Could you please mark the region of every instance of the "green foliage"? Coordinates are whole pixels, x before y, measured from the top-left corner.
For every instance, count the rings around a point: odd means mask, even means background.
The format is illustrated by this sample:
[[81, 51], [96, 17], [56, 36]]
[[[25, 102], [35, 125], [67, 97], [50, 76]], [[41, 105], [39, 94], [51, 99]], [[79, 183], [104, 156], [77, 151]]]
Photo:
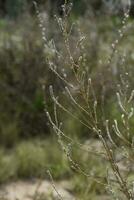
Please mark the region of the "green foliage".
[[70, 176], [70, 172], [68, 162], [66, 156], [62, 151], [61, 153], [61, 149], [60, 149], [58, 144], [54, 142], [56, 141], [52, 139], [51, 138], [51, 142], [48, 140], [44, 145], [45, 152], [47, 163], [47, 167], [52, 173], [54, 178], [57, 179], [62, 178], [60, 179], [64, 178], [68, 178]]
[[46, 171], [49, 169], [51, 170], [54, 175], [55, 178], [62, 178], [68, 175], [69, 175], [69, 169], [64, 155], [62, 154], [61, 156], [61, 152], [57, 145], [56, 145], [54, 141], [50, 141], [50, 140], [42, 142], [36, 140], [32, 142], [24, 142], [18, 145], [18, 146], [15, 151], [15, 157], [17, 164], [17, 172], [18, 177], [27, 178], [43, 177], [47, 177], [47, 175]]
[[45, 169], [46, 164], [45, 155], [45, 151], [39, 145], [32, 143], [28, 142], [26, 143], [27, 142], [20, 144], [16, 150], [17, 169], [17, 175], [20, 177], [29, 178], [42, 176], [44, 174], [46, 167]]
[[6, 6], [6, 11], [9, 17], [14, 18], [15, 18], [19, 15], [23, 13], [21, 12], [23, 12], [26, 5], [26, 2], [28, 1], [24, 0], [7, 0], [6, 3], [5, 8]]
[[[29, 17], [27, 22], [24, 22], [24, 24], [20, 26], [20, 24], [10, 25], [5, 20], [5, 25], [2, 29], [0, 39], [0, 43], [1, 47], [0, 54], [1, 59], [0, 62], [0, 109], [1, 112], [0, 119], [0, 124], [1, 134], [0, 132], [1, 143], [8, 145], [13, 145], [16, 141], [22, 137], [28, 137], [32, 135], [48, 134], [48, 128], [44, 122], [45, 117], [44, 112], [44, 92], [42, 89], [42, 84], [44, 77], [44, 73], [47, 74], [46, 65], [42, 63], [43, 55], [41, 39], [39, 39], [39, 35], [33, 24], [33, 20]], [[24, 33], [23, 26], [27, 26], [27, 32]], [[4, 41], [6, 41], [7, 47], [4, 42]], [[27, 38], [25, 34], [29, 36]]]
[[14, 158], [14, 156], [12, 155], [7, 155], [7, 153], [3, 150], [1, 148], [0, 153], [0, 183], [2, 183], [8, 181], [13, 178], [16, 174], [16, 164]]
[[44, 178], [48, 179], [49, 178], [47, 172], [48, 168], [51, 171], [54, 176], [55, 179], [61, 179], [68, 178], [70, 177], [70, 173], [68, 164], [65, 156], [61, 151], [59, 147], [55, 142], [55, 141], [47, 139], [48, 140], [43, 140], [35, 139], [37, 140], [28, 141], [24, 141], [20, 143], [17, 144], [12, 150], [12, 151], [1, 149], [0, 152], [0, 184], [17, 178], [20, 179], [20, 178], [24, 179], [33, 178]]
[[0, 139], [1, 144], [7, 147], [11, 147], [16, 144], [19, 138], [19, 132], [20, 134], [19, 129], [17, 126], [18, 124], [14, 121], [12, 122], [11, 122], [4, 124], [4, 122], [2, 122], [1, 126], [1, 130], [0, 134], [1, 132], [0, 136], [1, 140]]

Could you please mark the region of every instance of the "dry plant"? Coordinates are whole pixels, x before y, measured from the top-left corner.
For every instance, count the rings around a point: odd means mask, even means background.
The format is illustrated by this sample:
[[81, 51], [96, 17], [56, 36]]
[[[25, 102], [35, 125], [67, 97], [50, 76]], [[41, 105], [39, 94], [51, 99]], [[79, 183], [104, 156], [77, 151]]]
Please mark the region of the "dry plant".
[[[51, 117], [48, 111], [46, 113], [50, 123], [54, 130], [57, 136], [57, 139], [62, 149], [65, 153], [72, 168], [84, 176], [89, 177], [105, 187], [111, 196], [111, 199], [122, 200], [120, 199], [134, 200], [134, 180], [128, 180], [128, 173], [133, 173], [134, 149], [134, 139], [133, 135], [132, 122], [134, 111], [133, 102], [134, 94], [134, 90], [132, 89], [129, 74], [127, 67], [125, 69], [125, 58], [123, 55], [120, 62], [122, 63], [120, 71], [118, 75], [118, 81], [115, 82], [115, 91], [116, 101], [119, 109], [118, 114], [119, 115], [118, 119], [106, 118], [105, 114], [105, 107], [103, 89], [102, 90], [101, 95], [97, 94], [93, 78], [90, 75], [89, 69], [86, 64], [86, 60], [84, 43], [87, 42], [83, 34], [79, 31], [79, 37], [72, 49], [71, 36], [73, 29], [73, 25], [69, 25], [68, 20], [72, 6], [72, 4], [65, 1], [65, 4], [62, 6], [63, 14], [62, 18], [55, 16], [57, 22], [61, 33], [64, 45], [64, 50], [66, 54], [60, 49], [57, 48], [53, 39], [49, 41], [46, 36], [46, 31], [38, 8], [36, 2], [35, 5], [37, 14], [42, 33], [42, 37], [46, 51], [51, 52], [51, 55], [47, 53], [47, 59], [50, 70], [60, 79], [64, 86], [64, 90], [63, 94], [69, 99], [70, 106], [64, 105], [60, 101], [58, 97], [56, 96], [52, 85], [49, 86], [50, 94], [54, 104], [54, 117]], [[89, 133], [100, 140], [103, 145], [103, 152], [99, 152], [96, 150], [92, 151], [89, 147], [87, 148], [82, 144], [71, 137], [64, 131], [63, 124], [59, 119], [58, 108], [63, 111], [87, 129]], [[108, 164], [104, 166], [106, 168], [106, 172], [105, 182], [100, 179], [104, 180], [104, 177], [97, 177], [91, 173], [89, 173], [76, 161], [73, 158], [72, 150], [73, 146], [76, 146], [82, 150], [86, 151], [93, 155], [98, 155], [104, 159]], [[106, 70], [112, 77], [112, 62], [116, 54], [118, 54], [118, 46], [126, 31], [130, 8], [130, 3], [128, 0], [128, 5], [125, 11], [123, 20], [122, 21], [122, 26], [118, 31], [118, 36], [111, 46], [112, 52], [106, 64]], [[68, 70], [58, 67], [59, 63], [63, 66], [67, 66]], [[123, 164], [126, 168], [125, 172], [121, 169]], [[79, 111], [80, 115], [78, 116], [76, 111]], [[67, 75], [71, 73], [71, 78]], [[72, 108], [76, 109], [74, 112]], [[62, 200], [62, 197], [58, 198]]]

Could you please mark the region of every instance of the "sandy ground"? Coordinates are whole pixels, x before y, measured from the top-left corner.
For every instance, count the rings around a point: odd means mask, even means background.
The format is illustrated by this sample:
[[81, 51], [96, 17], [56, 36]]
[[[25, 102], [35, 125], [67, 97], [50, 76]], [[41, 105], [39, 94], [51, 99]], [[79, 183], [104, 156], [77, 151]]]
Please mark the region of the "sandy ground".
[[[36, 194], [41, 195], [43, 195], [48, 199], [46, 200], [53, 199], [57, 200], [58, 195], [51, 183], [47, 181], [43, 181], [37, 180], [35, 181], [19, 181], [11, 183], [1, 186], [0, 191], [0, 198], [2, 199], [3, 197], [9, 200], [31, 200]], [[54, 184], [58, 193], [62, 196], [64, 200], [75, 200], [75, 198], [68, 192], [66, 188], [67, 184], [62, 182], [63, 183], [56, 183]]]

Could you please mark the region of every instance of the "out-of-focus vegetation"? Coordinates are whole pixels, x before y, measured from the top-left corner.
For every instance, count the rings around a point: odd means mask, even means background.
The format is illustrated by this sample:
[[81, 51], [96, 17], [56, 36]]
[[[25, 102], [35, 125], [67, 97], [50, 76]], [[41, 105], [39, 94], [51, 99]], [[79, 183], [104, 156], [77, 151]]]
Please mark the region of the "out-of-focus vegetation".
[[[73, 0], [69, 0], [66, 2], [72, 2], [74, 6], [73, 7], [73, 11], [75, 15], [80, 16], [81, 14], [85, 14], [88, 10], [89, 12], [97, 14], [102, 13], [100, 14], [110, 12], [107, 14], [113, 14], [118, 13], [122, 14], [123, 12], [122, 2], [125, 6], [127, 3], [127, 1], [122, 0], [124, 1], [117, 0], [119, 1], [112, 0], [106, 1], [108, 0], [90, 0], [90, 2], [87, 0], [76, 0], [78, 1]], [[25, 12], [29, 12], [33, 14], [34, 14], [34, 12], [33, 1], [27, 0], [1, 0], [0, 5], [1, 16], [6, 16], [10, 18], [15, 18], [21, 15]], [[61, 7], [64, 3], [66, 1], [62, 0], [36, 0], [36, 1], [42, 9], [46, 9], [51, 13], [49, 13], [51, 16], [57, 12], [58, 12], [58, 14], [62, 15], [62, 11]], [[130, 13], [133, 17], [134, 13], [133, 8], [134, 4], [133, 0], [131, 0], [131, 8]]]
[[[53, 14], [63, 17], [61, 6], [64, 2], [60, 1], [39, 0], [37, 1], [43, 21], [48, 42], [47, 46], [43, 41], [35, 9], [32, 2], [27, 0], [7, 0], [5, 1], [0, 1], [0, 71], [0, 143], [1, 147], [0, 154], [0, 183], [19, 178], [24, 178], [47, 177], [46, 170], [51, 169], [54, 179], [71, 179], [73, 186], [73, 192], [82, 199], [96, 199], [96, 195], [102, 195], [106, 193], [102, 185], [106, 180], [100, 184], [95, 180], [83, 178], [82, 174], [73, 173], [73, 169], [69, 170], [69, 164], [65, 156], [60, 149], [56, 139], [52, 132], [45, 113], [46, 108], [53, 115], [53, 104], [49, 92], [49, 85], [53, 85], [56, 93], [60, 98], [64, 105], [68, 105], [67, 97], [63, 97], [65, 84], [60, 80], [54, 74], [49, 68], [46, 58], [51, 58], [56, 64], [60, 73], [65, 77], [68, 76], [70, 81], [73, 83], [73, 76], [69, 69], [69, 60], [59, 28]], [[107, 64], [109, 57], [112, 52], [111, 45], [118, 35], [118, 31], [122, 25], [123, 11], [123, 6], [118, 7], [120, 3], [95, 0], [79, 0], [73, 2], [72, 14], [69, 15], [68, 23], [76, 22], [78, 29], [74, 26], [72, 33], [70, 35], [70, 43], [72, 55], [77, 62], [83, 51], [84, 59], [80, 59], [78, 64], [87, 69], [88, 73], [92, 78], [97, 98], [103, 103], [98, 105], [100, 120], [103, 117], [110, 120], [115, 118], [121, 121], [116, 99], [115, 95], [118, 83], [120, 79], [119, 74], [121, 67], [124, 71], [130, 72], [126, 78], [131, 84], [130, 90], [134, 87], [133, 73], [134, 55], [133, 50], [134, 42], [133, 37], [134, 31], [132, 27], [133, 21], [133, 0], [131, 8], [131, 16], [128, 22], [126, 32], [120, 42], [118, 49], [118, 53], [114, 55], [111, 65], [112, 70], [109, 72]], [[90, 139], [96, 139], [93, 134], [90, 134], [89, 130], [62, 112], [58, 112], [59, 116], [64, 122], [64, 127], [68, 136], [70, 136], [76, 141], [84, 143]], [[99, 157], [95, 158], [88, 153], [83, 156], [83, 153], [74, 148], [74, 158], [86, 169], [93, 172], [97, 176], [105, 176], [105, 172], [104, 165]], [[55, 56], [57, 52], [52, 51], [55, 40], [57, 51], [62, 51], [62, 55], [58, 60]], [[79, 37], [83, 43], [82, 48], [77, 51], [75, 49]], [[72, 91], [78, 102], [83, 103], [81, 98], [77, 94], [77, 87], [76, 91]], [[126, 68], [121, 66], [122, 55], [124, 55]], [[132, 117], [130, 130], [133, 132], [134, 121]], [[75, 109], [75, 113], [78, 117], [82, 114]], [[105, 105], [105, 112], [104, 114], [102, 109]], [[128, 178], [133, 175], [128, 172]], [[99, 148], [97, 144], [94, 148]], [[86, 36], [86, 42], [83, 41]], [[70, 107], [73, 110], [72, 104]]]

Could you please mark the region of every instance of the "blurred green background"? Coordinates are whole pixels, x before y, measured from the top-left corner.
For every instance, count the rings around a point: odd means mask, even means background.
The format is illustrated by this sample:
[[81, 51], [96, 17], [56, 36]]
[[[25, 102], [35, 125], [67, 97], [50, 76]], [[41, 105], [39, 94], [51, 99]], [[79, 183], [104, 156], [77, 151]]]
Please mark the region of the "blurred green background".
[[[53, 54], [45, 48], [42, 40], [41, 31], [38, 25], [38, 20], [33, 2], [30, 0], [1, 0], [0, 3], [0, 183], [20, 178], [44, 177], [47, 167], [51, 169], [55, 178], [60, 179], [70, 178], [72, 174], [64, 154], [61, 157], [61, 150], [58, 146], [56, 138], [49, 123], [44, 110], [47, 109], [53, 117], [53, 104], [49, 94], [49, 85], [53, 85], [56, 93], [61, 97], [61, 101], [66, 105], [67, 101], [62, 95], [64, 92], [64, 84], [50, 71], [46, 60], [47, 54]], [[119, 69], [119, 62], [121, 55], [125, 53], [127, 58], [126, 61], [127, 66], [133, 71], [132, 67], [134, 63], [134, 55], [133, 51], [134, 41], [133, 37], [134, 31], [128, 27], [127, 33], [121, 42], [120, 52], [113, 62], [113, 76], [106, 71], [106, 61], [111, 52], [110, 45], [117, 35], [117, 30], [121, 27], [121, 23], [126, 3], [121, 4], [121, 1], [81, 0], [74, 0], [72, 10], [69, 19], [69, 23], [76, 23], [81, 31], [79, 34], [75, 27], [71, 38], [72, 46], [74, 46], [80, 34], [85, 34], [87, 41], [84, 45], [84, 52], [87, 58], [83, 62], [89, 69], [90, 76], [94, 79], [95, 92], [99, 97], [101, 84], [105, 85], [104, 89], [105, 97], [105, 115], [110, 118], [119, 118], [115, 97], [113, 94], [115, 86], [118, 80], [116, 73]], [[38, 7], [43, 18], [46, 29], [46, 34], [49, 42], [53, 37], [56, 42], [57, 48], [62, 49], [64, 55], [67, 56], [63, 46], [62, 37], [54, 17], [55, 13], [59, 17], [63, 17], [61, 6], [64, 2], [63, 0], [37, 0]], [[62, 112], [59, 115], [64, 122], [65, 131], [76, 140], [84, 142], [89, 139], [94, 137], [89, 135], [88, 130], [82, 126]], [[96, 173], [105, 172], [99, 159], [90, 158], [90, 163], [83, 158], [80, 163], [84, 162], [86, 167], [91, 169], [96, 166]], [[74, 183], [76, 192], [82, 194], [85, 186], [81, 184], [82, 177], [74, 176]], [[94, 196], [94, 193], [101, 193], [102, 189], [95, 185], [93, 181], [83, 199], [86, 199], [87, 193]], [[129, 23], [131, 25], [133, 21], [134, 10], [132, 0]], [[76, 61], [81, 52], [73, 52]], [[60, 68], [62, 68], [62, 60], [58, 61], [54, 58]], [[129, 79], [133, 86], [134, 83], [132, 73]], [[67, 73], [70, 77], [70, 80], [73, 81], [72, 75], [68, 69]], [[79, 158], [80, 151], [76, 151], [75, 157]], [[68, 65], [64, 62], [64, 68], [67, 69]], [[75, 111], [78, 117], [80, 112]], [[100, 59], [104, 64], [100, 65]], [[98, 109], [101, 110], [101, 104]]]

